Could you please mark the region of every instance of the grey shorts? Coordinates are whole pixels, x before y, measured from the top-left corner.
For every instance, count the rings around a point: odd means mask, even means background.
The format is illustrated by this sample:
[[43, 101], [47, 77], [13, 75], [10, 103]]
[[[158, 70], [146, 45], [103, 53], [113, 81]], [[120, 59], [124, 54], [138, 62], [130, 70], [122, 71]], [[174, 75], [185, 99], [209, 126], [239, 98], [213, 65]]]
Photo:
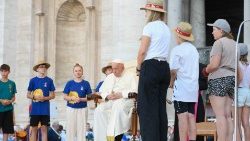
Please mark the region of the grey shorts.
[[213, 95], [218, 96], [225, 97], [223, 96], [228, 96], [233, 99], [234, 97], [235, 78], [234, 76], [228, 76], [226, 77], [218, 78], [214, 79], [210, 79], [208, 82], [208, 86], [207, 93], [209, 96]]
[[238, 88], [238, 100], [237, 107], [241, 107], [246, 106], [250, 107], [250, 89], [248, 88]]

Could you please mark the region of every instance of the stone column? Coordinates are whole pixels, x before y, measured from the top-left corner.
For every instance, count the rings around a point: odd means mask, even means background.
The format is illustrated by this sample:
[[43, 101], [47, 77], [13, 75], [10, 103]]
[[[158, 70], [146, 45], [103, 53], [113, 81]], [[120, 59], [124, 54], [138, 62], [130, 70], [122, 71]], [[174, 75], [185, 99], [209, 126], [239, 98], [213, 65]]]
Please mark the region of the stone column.
[[87, 68], [89, 73], [89, 77], [88, 77], [90, 81], [91, 85], [94, 89], [98, 80], [97, 79], [97, 64], [98, 54], [97, 47], [95, 42], [96, 38], [96, 24], [95, 20], [96, 16], [95, 15], [96, 13], [95, 8], [95, 4], [93, 0], [89, 0], [87, 1], [87, 5], [86, 7], [88, 11], [88, 29], [88, 36], [87, 34], [88, 42], [87, 48], [88, 54], [87, 52], [88, 57], [85, 57], [89, 59], [88, 60], [87, 66], [89, 66], [89, 68]]
[[205, 47], [206, 44], [205, 35], [206, 30], [205, 29], [206, 24], [205, 21], [205, 0], [191, 0], [190, 20], [190, 21], [193, 28], [192, 30], [195, 38], [194, 45], [199, 48], [200, 47]]
[[47, 9], [48, 9], [47, 18], [48, 22], [47, 27], [47, 51], [48, 49], [47, 56], [47, 61], [50, 63], [51, 67], [48, 71], [50, 77], [54, 80], [55, 80], [55, 76], [56, 72], [55, 73], [56, 63], [56, 19], [57, 15], [56, 14], [59, 8], [56, 8], [55, 4], [55, 0], [50, 0], [46, 2], [49, 3]]
[[[142, 35], [143, 28], [145, 25], [145, 12], [144, 10], [140, 10], [140, 6], [141, 7], [145, 6], [146, 2], [142, 0], [138, 1], [130, 0], [123, 1], [119, 0], [113, 0], [113, 45], [112, 50], [114, 53], [112, 54], [113, 58], [120, 58], [124, 60], [124, 61], [128, 60], [132, 60], [136, 59], [138, 51], [138, 49], [140, 45], [140, 40], [139, 40]], [[130, 18], [125, 18], [125, 17], [129, 17]]]
[[32, 59], [31, 59], [30, 55], [34, 53], [31, 51], [32, 23], [32, 0], [24, 0], [20, 1], [18, 0], [17, 2], [18, 8], [16, 9], [18, 14], [17, 19], [17, 31], [17, 40], [16, 61], [17, 66], [16, 71], [16, 76], [18, 76], [15, 80], [17, 86], [18, 94], [16, 95], [15, 116], [17, 124], [23, 124], [28, 123], [29, 119], [29, 112], [28, 110], [29, 100], [26, 98], [27, 88], [29, 81], [32, 76], [32, 68], [33, 64], [30, 63]]
[[[248, 22], [244, 24], [244, 44], [245, 42], [248, 46], [250, 50], [250, 22]], [[250, 20], [250, 0], [244, 0], [244, 20]]]
[[5, 15], [4, 17], [5, 13], [5, 0], [1, 0], [0, 3], [0, 64], [4, 63], [3, 62], [3, 55], [4, 41], [4, 21], [5, 23], [4, 19]]
[[17, 39], [18, 37], [16, 33], [17, 31], [16, 26], [19, 21], [17, 19], [17, 0], [10, 0], [12, 1], [7, 0], [6, 2], [5, 0], [4, 9], [5, 9], [3, 13], [4, 13], [4, 32], [4, 36], [0, 36], [1, 39], [0, 40], [3, 39], [3, 59], [3, 63], [6, 63], [10, 65], [11, 69], [10, 79], [12, 79], [15, 77], [16, 59], [16, 51], [15, 53], [17, 46]]
[[[173, 27], [174, 29], [182, 19], [182, 6], [183, 0], [168, 0], [167, 4], [167, 23], [170, 29], [171, 35], [171, 42], [170, 44], [169, 55], [168, 55], [170, 58], [171, 50], [176, 44], [176, 41], [175, 36], [172, 31]], [[173, 114], [168, 114], [169, 125], [170, 124], [172, 125], [174, 122], [174, 118]], [[167, 105], [167, 111], [170, 111], [168, 112], [172, 113], [174, 112], [173, 108], [174, 109], [173, 105]], [[168, 90], [168, 92], [168, 97], [170, 94]]]
[[191, 0], [183, 0], [182, 3], [182, 8], [181, 6], [182, 12], [181, 11], [182, 15], [181, 18], [182, 16], [182, 21], [190, 22], [190, 17], [191, 5], [190, 7]]
[[45, 43], [44, 36], [44, 32], [45, 28], [44, 26], [45, 18], [44, 14], [45, 15], [43, 7], [43, 0], [36, 0], [34, 1], [35, 6], [34, 13], [35, 13], [34, 22], [34, 33], [35, 37], [34, 42], [35, 40], [34, 45], [35, 52], [34, 59], [34, 63], [35, 63], [39, 60], [44, 60], [45, 58], [45, 50], [44, 41]]
[[[168, 18], [167, 23], [171, 31], [171, 33], [172, 33], [172, 29], [175, 28], [182, 19], [182, 6], [183, 0], [168, 0]], [[175, 35], [173, 34], [170, 35], [172, 35], [171, 38], [170, 51], [171, 53], [171, 49], [176, 45]], [[169, 55], [170, 57], [170, 54]]]
[[96, 24], [97, 22], [97, 38], [98, 40], [97, 45], [100, 52], [100, 56], [98, 57], [99, 65], [98, 72], [99, 80], [104, 78], [105, 76], [101, 73], [100, 68], [107, 64], [110, 61], [115, 58], [119, 58], [127, 61], [136, 59], [138, 51], [140, 44], [139, 40], [142, 34], [142, 31], [145, 24], [145, 12], [139, 9], [145, 5], [147, 0], [124, 0], [126, 1], [118, 0], [97, 0], [97, 4], [96, 13], [98, 18]]

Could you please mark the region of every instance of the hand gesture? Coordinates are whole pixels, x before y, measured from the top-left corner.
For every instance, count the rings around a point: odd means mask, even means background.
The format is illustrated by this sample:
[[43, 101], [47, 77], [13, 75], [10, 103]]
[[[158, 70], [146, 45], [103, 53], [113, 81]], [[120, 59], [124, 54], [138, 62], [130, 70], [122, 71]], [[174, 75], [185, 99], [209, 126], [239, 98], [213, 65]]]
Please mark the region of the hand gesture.
[[173, 88], [173, 83], [170, 83], [169, 86], [169, 88]]
[[9, 100], [3, 99], [2, 101], [1, 99], [1, 104], [5, 106], [9, 105], [10, 103], [11, 105], [11, 101]]
[[106, 99], [111, 100], [115, 99], [114, 98], [114, 94], [110, 94], [108, 95], [107, 95]]
[[119, 99], [123, 97], [121, 92], [117, 92], [114, 94], [115, 96], [114, 95], [115, 99]]
[[139, 76], [140, 74], [140, 70], [141, 70], [140, 66], [137, 66], [136, 69], [136, 75]]
[[202, 70], [202, 74], [204, 77], [208, 77], [209, 73], [207, 73], [206, 68], [205, 66]]
[[110, 100], [114, 100], [122, 98], [122, 96], [121, 92], [112, 92], [111, 94], [107, 96], [107, 99]]
[[79, 97], [75, 97], [75, 103], [79, 103], [81, 101]]
[[44, 96], [42, 95], [34, 95], [34, 99], [37, 101], [41, 101], [41, 102], [45, 101]]

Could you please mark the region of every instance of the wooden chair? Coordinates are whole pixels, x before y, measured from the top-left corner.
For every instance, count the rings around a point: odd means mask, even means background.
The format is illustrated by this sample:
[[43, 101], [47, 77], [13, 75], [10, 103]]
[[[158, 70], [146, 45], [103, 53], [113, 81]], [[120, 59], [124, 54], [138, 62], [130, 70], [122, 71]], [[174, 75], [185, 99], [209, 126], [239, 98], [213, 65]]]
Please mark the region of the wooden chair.
[[132, 110], [131, 126], [132, 137], [132, 141], [135, 141], [137, 133], [138, 127], [138, 120], [137, 105], [137, 93], [134, 93], [134, 97], [129, 98], [132, 99], [134, 99], [134, 106]]
[[214, 140], [215, 141], [217, 141], [217, 132], [215, 122], [199, 122], [201, 123], [196, 123], [197, 131], [197, 135], [202, 136], [204, 136], [205, 141], [206, 141], [206, 137], [209, 136], [213, 136]]
[[[205, 141], [206, 141], [207, 137], [209, 136], [213, 136], [214, 140], [215, 141], [217, 141], [217, 135], [216, 124], [215, 122], [211, 122], [207, 121], [207, 118], [205, 113], [205, 122], [196, 123], [197, 131], [197, 135], [202, 136], [204, 136]], [[208, 102], [205, 107], [206, 110], [207, 105], [208, 107], [209, 102]]]
[[[132, 133], [132, 141], [135, 141], [137, 133], [138, 127], [138, 120], [137, 105], [137, 93], [133, 92], [130, 92], [129, 95], [129, 99], [134, 99], [134, 105], [132, 111], [131, 125], [131, 129], [130, 129]], [[102, 99], [101, 96], [97, 95], [99, 94], [94, 94], [94, 97], [89, 97], [88, 100], [94, 100], [95, 105], [95, 109], [96, 108], [99, 102], [97, 101], [100, 99]]]

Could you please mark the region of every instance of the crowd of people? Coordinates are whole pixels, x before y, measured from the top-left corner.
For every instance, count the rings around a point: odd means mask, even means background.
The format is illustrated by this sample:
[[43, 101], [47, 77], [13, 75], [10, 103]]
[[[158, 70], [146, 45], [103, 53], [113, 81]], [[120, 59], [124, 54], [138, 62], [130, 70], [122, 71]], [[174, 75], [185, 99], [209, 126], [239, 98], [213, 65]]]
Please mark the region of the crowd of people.
[[[242, 141], [243, 132], [245, 141], [250, 140], [249, 112], [250, 98], [250, 70], [249, 63], [247, 59], [248, 51], [248, 47], [244, 44], [240, 44], [239, 58], [236, 58], [236, 44], [231, 33], [231, 28], [226, 19], [219, 19], [211, 24], [206, 24], [213, 29], [212, 34], [215, 40], [210, 53], [209, 64], [205, 65], [199, 63], [199, 54], [196, 47], [191, 43], [196, 40], [192, 32], [192, 25], [187, 22], [180, 22], [172, 31], [164, 21], [165, 13], [162, 0], [149, 0], [148, 3], [140, 9], [145, 11], [146, 24], [143, 29], [137, 59], [137, 65], [134, 73], [126, 70], [123, 60], [119, 59], [114, 59], [106, 66], [101, 70], [107, 77], [97, 85], [95, 93], [93, 92], [88, 81], [84, 79], [84, 68], [79, 64], [73, 65], [73, 77], [66, 83], [63, 91], [64, 99], [67, 103], [66, 114], [66, 130], [56, 122], [50, 126], [50, 105], [49, 101], [55, 98], [55, 88], [53, 80], [47, 74], [50, 64], [44, 61], [39, 62], [32, 68], [38, 75], [30, 79], [28, 87], [27, 98], [31, 100], [30, 117], [30, 124], [27, 136], [27, 139], [31, 141], [65, 141], [126, 141], [131, 140], [131, 120], [134, 98], [137, 100], [137, 110], [139, 118], [140, 128], [135, 139], [139, 141], [166, 141], [173, 138], [177, 141], [193, 141], [200, 140], [196, 134], [196, 123], [199, 116], [204, 119], [204, 107], [201, 96], [201, 91], [207, 89], [207, 96], [211, 104], [216, 117], [216, 123], [218, 138], [219, 141], [232, 141], [234, 132], [236, 130], [237, 141]], [[1, 73], [0, 88], [0, 127], [3, 133], [3, 141], [8, 141], [8, 135], [14, 133], [13, 110], [13, 103], [17, 92], [15, 82], [9, 79], [10, 68], [8, 64], [3, 64], [0, 68]], [[174, 106], [176, 116], [174, 128], [168, 126], [168, 122], [166, 104], [166, 95], [168, 89], [173, 89], [173, 95], [172, 99]], [[87, 100], [94, 100], [99, 103], [94, 112], [93, 131], [89, 129], [90, 125], [87, 122]], [[234, 120], [237, 120], [237, 127], [233, 127], [232, 106], [235, 100], [239, 101], [237, 107], [238, 111], [238, 115], [234, 115]], [[238, 99], [234, 98], [236, 70], [238, 70]], [[175, 37], [176, 45], [170, 52], [170, 46], [171, 36]], [[167, 136], [174, 131], [175, 136]], [[202, 107], [203, 111], [197, 110], [197, 107]], [[167, 58], [170, 57], [169, 64]], [[242, 125], [244, 131], [240, 129]], [[236, 69], [237, 61], [239, 64]]]

